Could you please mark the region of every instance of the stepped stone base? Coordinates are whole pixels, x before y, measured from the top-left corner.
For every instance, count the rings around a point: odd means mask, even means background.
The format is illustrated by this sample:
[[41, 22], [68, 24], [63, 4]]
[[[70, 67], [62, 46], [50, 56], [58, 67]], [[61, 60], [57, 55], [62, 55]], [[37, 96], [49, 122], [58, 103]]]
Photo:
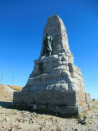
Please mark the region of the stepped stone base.
[[56, 90], [63, 91], [80, 91], [84, 93], [87, 91], [85, 91], [84, 80], [82, 74], [79, 68], [73, 64], [68, 62], [67, 60], [68, 56], [63, 53], [58, 54], [60, 55], [54, 55], [47, 57], [35, 60], [35, 64], [34, 69], [30, 75], [30, 76], [27, 82], [25, 87], [21, 90], [24, 92], [29, 91], [33, 92], [31, 91], [47, 90], [51, 90], [58, 91]]
[[[13, 97], [14, 103], [15, 104], [30, 106], [32, 110], [44, 110], [48, 112], [49, 111], [55, 112], [63, 114], [80, 114], [85, 110], [87, 110], [90, 102], [91, 101], [90, 96], [89, 94], [84, 93], [84, 94], [80, 92], [69, 91], [67, 92], [51, 91], [36, 91], [32, 92], [15, 92], [14, 95], [14, 99]], [[83, 105], [84, 103], [86, 104], [84, 105]], [[84, 102], [86, 101], [86, 103]]]

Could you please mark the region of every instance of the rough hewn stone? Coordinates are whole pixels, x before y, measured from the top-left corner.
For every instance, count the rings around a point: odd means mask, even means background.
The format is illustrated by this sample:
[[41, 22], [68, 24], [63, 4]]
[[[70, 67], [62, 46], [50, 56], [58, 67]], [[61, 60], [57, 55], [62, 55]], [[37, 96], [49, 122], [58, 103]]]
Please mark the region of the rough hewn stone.
[[[64, 106], [64, 111], [65, 114], [71, 112], [71, 109], [75, 111], [76, 110], [81, 112], [81, 108], [77, 107], [84, 103], [90, 103], [90, 96], [86, 93], [85, 89], [84, 80], [81, 71], [78, 67], [74, 65], [74, 59], [69, 47], [67, 34], [66, 31], [65, 27], [62, 20], [56, 15], [52, 15], [47, 19], [47, 23], [44, 29], [42, 42], [42, 46], [39, 59], [35, 60], [34, 62], [35, 64], [34, 69], [31, 73], [26, 85], [23, 89], [21, 93], [15, 93], [14, 100], [16, 102], [33, 103], [34, 101], [38, 107], [37, 103], [38, 104], [43, 104], [49, 105], [47, 104], [54, 105], [60, 105], [64, 104], [66, 106], [66, 110]], [[52, 55], [48, 57], [41, 57], [43, 53], [44, 46], [44, 42], [46, 35], [47, 32], [50, 36], [53, 36], [53, 41], [52, 46], [53, 52], [52, 50]], [[70, 109], [68, 112], [67, 107]], [[68, 106], [73, 106], [70, 108]], [[52, 110], [54, 109], [50, 107]]]

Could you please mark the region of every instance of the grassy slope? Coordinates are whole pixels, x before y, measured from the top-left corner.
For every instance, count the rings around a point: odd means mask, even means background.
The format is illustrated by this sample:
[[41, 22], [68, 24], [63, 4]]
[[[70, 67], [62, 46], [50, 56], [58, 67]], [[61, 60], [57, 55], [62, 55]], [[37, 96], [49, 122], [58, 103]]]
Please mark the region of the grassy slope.
[[0, 101], [12, 101], [13, 99], [13, 93], [9, 92], [4, 88], [3, 89], [2, 85], [0, 85]]
[[[21, 91], [23, 87], [21, 86], [8, 85], [10, 87], [15, 90], [20, 91]], [[0, 88], [1, 90], [3, 86], [0, 84]]]
[[8, 85], [10, 87], [15, 90], [20, 91], [21, 91], [23, 87], [21, 86]]

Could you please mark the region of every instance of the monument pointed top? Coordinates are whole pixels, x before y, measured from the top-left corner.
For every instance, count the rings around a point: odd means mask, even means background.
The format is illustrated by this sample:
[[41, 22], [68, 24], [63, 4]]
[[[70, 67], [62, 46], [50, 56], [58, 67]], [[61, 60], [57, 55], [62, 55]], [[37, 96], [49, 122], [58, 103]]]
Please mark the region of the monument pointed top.
[[56, 15], [56, 12], [54, 12], [54, 15]]
[[54, 41], [52, 45], [53, 51], [52, 50], [52, 55], [58, 55], [59, 53], [63, 53], [67, 54], [69, 52], [72, 57], [73, 57], [71, 53], [69, 48], [68, 39], [66, 31], [66, 29], [62, 20], [58, 15], [57, 16], [55, 11], [54, 14], [52, 16], [48, 17], [46, 25], [44, 29], [43, 36], [42, 47], [40, 55], [40, 59], [43, 53], [44, 48], [44, 44], [43, 44], [46, 37], [46, 33], [53, 37]]

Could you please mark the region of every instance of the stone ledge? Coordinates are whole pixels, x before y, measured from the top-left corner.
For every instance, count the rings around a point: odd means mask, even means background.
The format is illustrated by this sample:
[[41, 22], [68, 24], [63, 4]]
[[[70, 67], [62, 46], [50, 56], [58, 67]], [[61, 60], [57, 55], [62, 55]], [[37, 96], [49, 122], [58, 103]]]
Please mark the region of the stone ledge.
[[28, 104], [33, 103], [40, 104], [55, 105], [60, 105], [64, 104], [62, 105], [72, 106], [76, 104], [76, 96], [74, 91], [68, 91], [64, 92], [56, 91], [46, 91], [42, 90], [44, 91], [40, 91], [26, 92], [15, 92], [13, 98], [13, 102], [24, 103], [30, 103]]
[[[79, 106], [80, 107], [72, 106], [66, 106], [62, 105], [58, 106], [49, 105], [41, 104], [26, 104], [18, 103], [14, 103], [10, 106], [13, 108], [13, 107], [19, 109], [26, 110], [24, 109], [37, 112], [42, 113], [55, 114], [55, 113], [59, 115], [57, 116], [61, 116], [61, 114], [64, 118], [64, 115], [75, 115], [79, 114], [80, 116], [86, 109], [86, 112], [89, 108], [89, 105], [88, 104]], [[93, 103], [91, 103], [91, 108], [93, 105]]]

